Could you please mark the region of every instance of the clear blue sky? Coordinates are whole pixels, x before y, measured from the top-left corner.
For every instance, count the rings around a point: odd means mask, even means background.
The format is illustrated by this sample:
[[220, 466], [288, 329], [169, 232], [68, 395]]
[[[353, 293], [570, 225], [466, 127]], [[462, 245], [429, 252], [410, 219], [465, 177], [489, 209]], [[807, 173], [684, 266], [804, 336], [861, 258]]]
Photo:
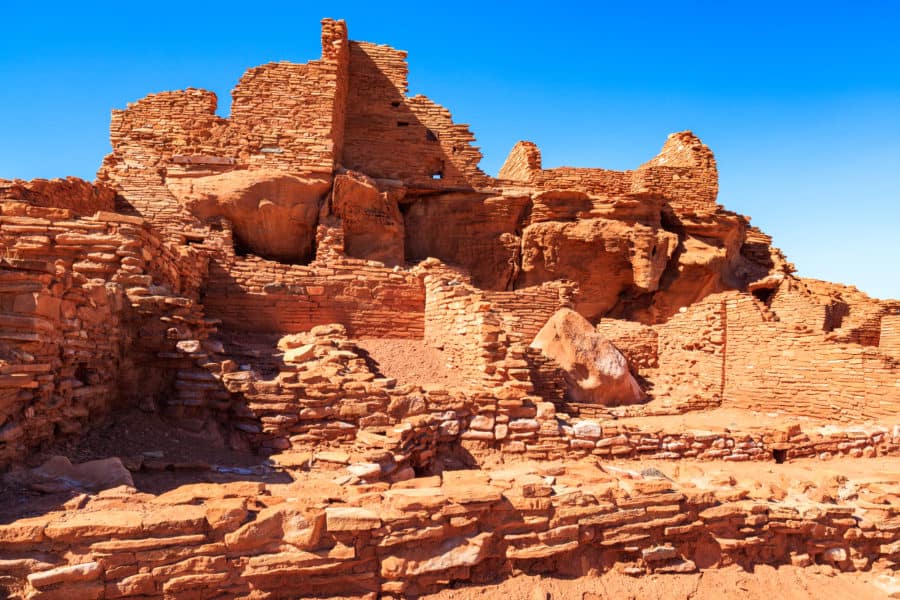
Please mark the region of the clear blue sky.
[[352, 39], [385, 43], [410, 51], [411, 93], [423, 93], [451, 109], [458, 122], [470, 123], [484, 154], [483, 169], [494, 175], [517, 139], [529, 139], [541, 146], [545, 167], [564, 165], [630, 169], [656, 154], [669, 132], [692, 129], [715, 151], [720, 171], [720, 204], [750, 216], [796, 264], [801, 275], [845, 282], [878, 297], [900, 297], [900, 3], [892, 1], [744, 2], [518, 2], [502, 6], [481, 2], [193, 2], [42, 3], [6, 0], [0, 37], [0, 177], [34, 178], [73, 175], [91, 179], [107, 151], [109, 111], [152, 92], [193, 86], [214, 90], [220, 98], [220, 113], [228, 114], [231, 88], [246, 68], [273, 60], [307, 61], [319, 55], [319, 20], [324, 17], [346, 18]]

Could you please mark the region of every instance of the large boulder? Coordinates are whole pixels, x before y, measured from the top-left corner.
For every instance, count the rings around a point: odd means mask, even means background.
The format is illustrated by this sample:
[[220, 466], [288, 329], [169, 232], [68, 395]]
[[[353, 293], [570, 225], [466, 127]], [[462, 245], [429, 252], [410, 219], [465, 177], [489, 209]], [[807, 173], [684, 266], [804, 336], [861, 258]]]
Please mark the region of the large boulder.
[[200, 219], [223, 217], [231, 221], [236, 244], [246, 251], [269, 259], [292, 263], [307, 262], [313, 258], [316, 229], [320, 205], [331, 186], [330, 176], [312, 174], [296, 175], [273, 170], [239, 170], [211, 176], [188, 178], [168, 178], [168, 188], [188, 211]]
[[565, 373], [568, 396], [574, 402], [599, 404], [609, 406], [641, 402], [646, 397], [630, 372], [627, 360], [611, 342], [598, 333], [588, 320], [571, 309], [564, 308], [557, 311], [546, 323], [532, 342], [531, 347], [539, 349], [544, 356], [556, 362]]

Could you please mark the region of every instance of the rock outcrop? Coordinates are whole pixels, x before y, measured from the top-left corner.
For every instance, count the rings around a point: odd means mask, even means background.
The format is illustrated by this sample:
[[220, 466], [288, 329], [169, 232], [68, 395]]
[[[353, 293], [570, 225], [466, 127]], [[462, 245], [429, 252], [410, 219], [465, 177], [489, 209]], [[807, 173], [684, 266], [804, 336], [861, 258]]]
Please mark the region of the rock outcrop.
[[537, 335], [531, 345], [560, 366], [566, 374], [567, 394], [573, 401], [610, 406], [640, 402], [646, 397], [631, 373], [626, 358], [611, 342], [598, 333], [586, 319], [572, 309], [560, 309], [547, 322]]
[[243, 253], [252, 253], [285, 262], [308, 262], [314, 254], [315, 235], [320, 206], [331, 186], [329, 177], [299, 176], [274, 170], [237, 170], [220, 174], [195, 177], [167, 178], [167, 186], [187, 211], [202, 221], [213, 219], [225, 219], [231, 224], [236, 250]]
[[404, 242], [404, 223], [399, 207], [399, 202], [405, 194], [405, 188], [395, 187], [382, 192], [373, 179], [357, 173], [349, 172], [336, 176], [332, 194], [332, 209], [336, 217], [340, 219], [344, 232], [344, 250], [348, 256], [381, 262], [390, 267], [401, 265], [405, 263]]

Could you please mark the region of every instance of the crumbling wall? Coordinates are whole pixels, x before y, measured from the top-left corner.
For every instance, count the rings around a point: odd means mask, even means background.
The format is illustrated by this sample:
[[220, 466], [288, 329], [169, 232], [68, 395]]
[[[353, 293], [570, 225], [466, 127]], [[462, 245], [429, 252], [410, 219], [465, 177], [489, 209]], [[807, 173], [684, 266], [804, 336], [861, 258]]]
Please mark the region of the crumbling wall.
[[523, 288], [512, 291], [486, 291], [484, 295], [498, 313], [505, 331], [512, 342], [528, 345], [551, 316], [562, 307], [571, 307], [575, 289], [571, 283], [554, 281], [537, 286]]
[[501, 347], [506, 341], [499, 318], [481, 292], [472, 286], [465, 275], [443, 265], [434, 259], [420, 263], [426, 292], [425, 305], [425, 341], [442, 350], [449, 363], [471, 380], [474, 387], [484, 384], [487, 378], [486, 367], [493, 357], [501, 352]]
[[110, 129], [113, 152], [104, 159], [98, 178], [114, 187], [120, 194], [119, 208], [146, 218], [176, 239], [189, 228], [203, 235], [205, 228], [203, 220], [190, 212], [164, 185], [169, 180], [215, 175], [234, 170], [274, 169], [290, 173], [321, 173], [329, 178], [339, 157], [343, 136], [343, 108], [346, 101], [349, 58], [345, 23], [325, 19], [322, 32], [322, 58], [305, 64], [283, 62], [264, 65], [248, 70], [234, 89], [231, 116], [225, 120], [215, 115], [217, 100], [214, 93], [196, 89], [152, 94], [120, 110], [113, 111]]
[[[76, 218], [69, 210], [4, 201], [0, 218], [0, 243], [4, 256], [0, 272], [0, 303], [2, 310], [2, 407], [0, 414], [0, 465], [24, 456], [30, 448], [61, 435], [77, 433], [116, 403], [154, 395], [152, 377], [131, 388], [126, 381], [141, 381], [140, 370], [153, 368], [155, 358], [134, 364], [125, 358], [145, 345], [157, 342], [171, 351], [179, 338], [172, 325], [159, 324], [155, 338], [141, 328], [149, 321], [157, 320], [165, 314], [161, 308], [142, 315], [140, 305], [161, 297], [177, 297], [180, 306], [192, 306], [201, 284], [205, 260], [190, 248], [164, 246], [142, 220], [103, 211], [89, 218]], [[141, 394], [138, 398], [130, 396], [129, 391]]]
[[514, 183], [526, 183], [543, 190], [577, 190], [599, 195], [614, 196], [636, 193], [664, 196], [677, 213], [684, 215], [709, 214], [717, 211], [718, 176], [716, 164], [712, 151], [689, 130], [670, 135], [660, 153], [635, 171], [616, 171], [594, 168], [559, 167], [550, 169], [543, 169], [540, 151], [533, 142], [518, 142], [499, 171], [499, 179]]
[[718, 192], [718, 171], [713, 153], [699, 138], [689, 131], [670, 134], [660, 153], [655, 157], [634, 171], [632, 186], [633, 192], [646, 191], [666, 197], [676, 213], [682, 215], [701, 215], [716, 213], [720, 208], [716, 203]]
[[709, 409], [717, 406], [722, 402], [724, 391], [724, 380], [727, 376], [724, 360], [727, 336], [726, 325], [726, 312], [722, 295], [713, 295], [701, 302], [687, 307], [663, 324], [654, 327], [658, 336], [658, 370], [654, 378], [653, 396], [679, 411]]
[[750, 296], [734, 295], [726, 301], [727, 312], [724, 405], [763, 411], [774, 411], [844, 421], [856, 421], [885, 418], [895, 415], [900, 401], [900, 379], [897, 372], [897, 362], [872, 347], [826, 341], [821, 332], [788, 331], [779, 322], [766, 320]]
[[815, 332], [820, 333], [832, 330], [835, 322], [830, 305], [799, 288], [796, 283], [791, 280], [786, 280], [777, 290], [773, 290], [772, 296], [767, 302], [763, 301], [767, 309], [773, 313], [773, 318], [777, 320], [789, 330], [802, 333]]
[[576, 577], [618, 568], [631, 575], [681, 573], [732, 565], [828, 565], [839, 570], [890, 569], [896, 559], [900, 535], [891, 522], [897, 510], [890, 506], [742, 500], [661, 479], [616, 479], [595, 468], [557, 468], [551, 476], [544, 470], [452, 471], [411, 484], [367, 486], [367, 493], [353, 493], [323, 476], [305, 478], [291, 486], [291, 497], [279, 496], [279, 486], [253, 482], [184, 486], [158, 496], [113, 492], [85, 498], [77, 505], [0, 526], [0, 549], [7, 561], [3, 589], [15, 595], [114, 598], [137, 594], [149, 598], [265, 595], [275, 598], [378, 595], [385, 597], [409, 597], [445, 589], [450, 582], [485, 582], [523, 572]]
[[0, 201], [14, 201], [41, 207], [69, 209], [74, 215], [89, 216], [99, 211], [113, 211], [115, 204], [115, 192], [109, 187], [93, 185], [76, 177], [68, 177], [64, 179], [37, 179], [29, 181], [17, 180], [0, 180]]
[[659, 365], [659, 334], [656, 328], [631, 321], [615, 319], [603, 319], [596, 326], [598, 332], [607, 339], [625, 356], [631, 369], [636, 375], [645, 376], [650, 373], [655, 373]]
[[238, 331], [280, 332], [287, 333], [305, 331], [317, 325], [343, 323], [351, 335], [359, 337], [380, 337], [422, 338], [424, 333], [425, 292], [421, 280], [408, 271], [390, 269], [378, 262], [349, 258], [343, 255], [342, 231], [339, 242], [323, 234], [330, 229], [320, 224], [316, 260], [309, 265], [290, 265], [253, 256], [235, 256], [226, 232], [217, 256], [210, 266], [210, 280], [205, 290], [204, 304], [208, 312], [221, 319], [224, 327]]
[[411, 187], [438, 188], [470, 188], [474, 185], [487, 183], [489, 179], [477, 166], [482, 157], [479, 149], [472, 145], [474, 138], [467, 125], [454, 124], [450, 112], [423, 96], [407, 97], [408, 90], [406, 53], [386, 46], [362, 42], [350, 42], [350, 70], [342, 160], [343, 167], [363, 172], [372, 177], [401, 180]]
[[572, 190], [612, 196], [625, 194], [631, 191], [632, 171], [617, 171], [595, 168], [560, 167], [543, 170], [541, 152], [537, 145], [528, 141], [520, 141], [515, 145], [498, 173], [498, 180], [518, 185], [524, 183], [542, 190]]

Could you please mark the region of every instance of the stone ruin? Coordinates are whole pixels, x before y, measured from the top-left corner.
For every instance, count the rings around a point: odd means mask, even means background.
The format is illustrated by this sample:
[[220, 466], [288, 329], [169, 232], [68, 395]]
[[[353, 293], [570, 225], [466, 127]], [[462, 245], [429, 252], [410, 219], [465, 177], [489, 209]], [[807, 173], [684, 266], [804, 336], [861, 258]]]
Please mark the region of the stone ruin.
[[[76, 179], [0, 182], [0, 468], [6, 469], [6, 494], [0, 494], [0, 592], [27, 598], [291, 598], [320, 596], [403, 597], [525, 573], [576, 576], [618, 569], [628, 574], [687, 573], [731, 565], [825, 565], [844, 572], [895, 571], [900, 561], [900, 494], [895, 484], [870, 481], [798, 497], [792, 487], [663, 477], [667, 465], [708, 465], [709, 470], [757, 464], [900, 457], [900, 302], [871, 299], [853, 287], [802, 278], [763, 232], [717, 203], [717, 167], [712, 151], [689, 131], [669, 135], [658, 155], [631, 171], [543, 166], [537, 145], [519, 141], [495, 178], [481, 172], [473, 134], [430, 98], [408, 95], [406, 54], [387, 46], [349, 41], [344, 21], [324, 20], [321, 58], [305, 64], [272, 63], [247, 70], [234, 89], [230, 117], [216, 116], [216, 94], [197, 88], [151, 95], [111, 114], [111, 147], [93, 184]], [[104, 458], [118, 457], [93, 486], [90, 463], [57, 456], [121, 413], [153, 423], [255, 460], [243, 468], [193, 462], [167, 448], [161, 435], [136, 454], [108, 448]], [[173, 476], [178, 484], [152, 493], [134, 482], [156, 475]], [[746, 415], [722, 427], [705, 416]], [[101, 437], [122, 432], [114, 420]]]

